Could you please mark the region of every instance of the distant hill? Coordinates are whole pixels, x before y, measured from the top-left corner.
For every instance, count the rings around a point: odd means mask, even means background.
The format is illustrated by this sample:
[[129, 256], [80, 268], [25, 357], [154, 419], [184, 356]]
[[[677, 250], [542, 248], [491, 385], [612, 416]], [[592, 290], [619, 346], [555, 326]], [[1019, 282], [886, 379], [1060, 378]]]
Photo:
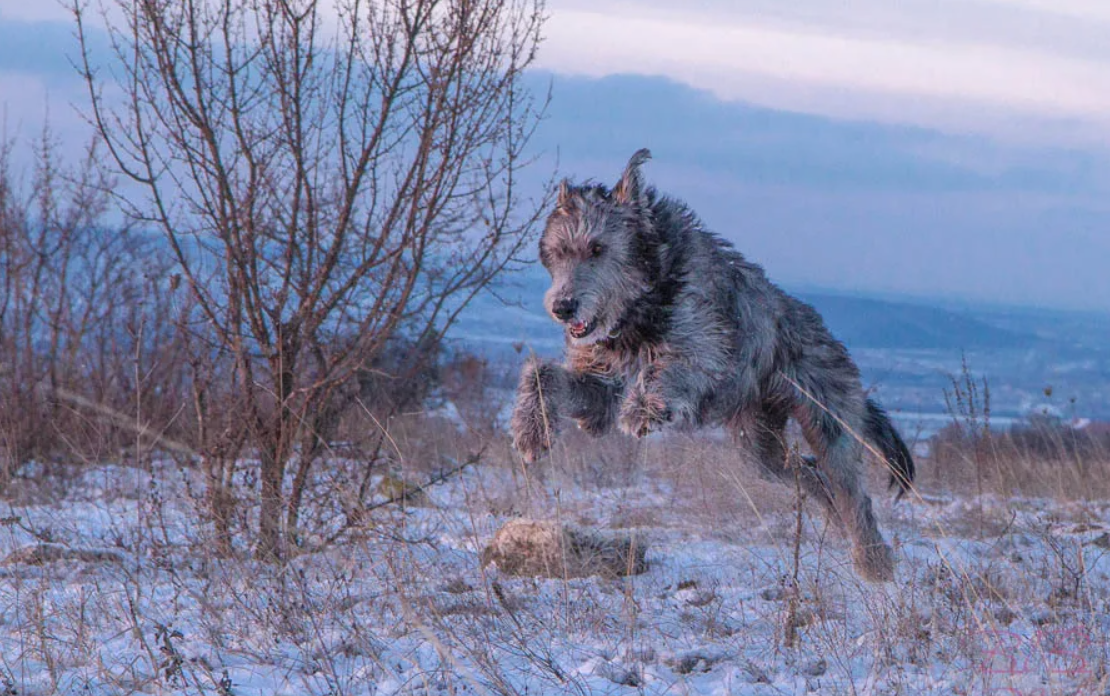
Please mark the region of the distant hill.
[[833, 334], [851, 348], [875, 348], [921, 350], [969, 350], [1020, 349], [1030, 347], [1039, 340], [1033, 335], [998, 327], [959, 311], [932, 306], [827, 293], [804, 292], [797, 295], [815, 307], [822, 315]]

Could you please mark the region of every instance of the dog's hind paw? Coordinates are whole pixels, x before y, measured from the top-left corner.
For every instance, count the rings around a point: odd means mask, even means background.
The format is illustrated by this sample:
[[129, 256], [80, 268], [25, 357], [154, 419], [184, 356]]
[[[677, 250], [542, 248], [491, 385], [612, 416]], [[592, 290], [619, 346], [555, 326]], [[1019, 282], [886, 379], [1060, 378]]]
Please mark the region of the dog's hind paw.
[[619, 422], [619, 426], [622, 432], [640, 438], [660, 429], [671, 420], [671, 413], [662, 397], [656, 393], [636, 390], [622, 404]]
[[854, 563], [858, 573], [865, 579], [872, 582], [886, 582], [894, 580], [894, 562], [891, 548], [884, 543], [879, 542], [869, 545], [858, 545], [854, 547], [853, 552]]

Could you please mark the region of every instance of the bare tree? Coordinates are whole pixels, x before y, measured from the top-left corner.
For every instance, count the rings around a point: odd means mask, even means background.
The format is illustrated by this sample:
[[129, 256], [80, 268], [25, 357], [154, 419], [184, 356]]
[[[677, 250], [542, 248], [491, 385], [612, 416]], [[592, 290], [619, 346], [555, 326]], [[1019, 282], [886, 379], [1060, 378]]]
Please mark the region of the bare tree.
[[526, 145], [539, 118], [537, 104], [521, 84], [522, 71], [533, 61], [544, 15], [542, 0], [126, 0], [100, 10], [116, 54], [99, 65], [93, 54], [88, 9], [82, 0], [75, 0], [72, 9], [82, 47], [82, 69], [92, 100], [92, 117], [119, 170], [143, 192], [122, 201], [131, 217], [162, 230], [199, 309], [233, 363], [243, 416], [261, 458], [259, 555], [280, 558], [284, 542], [282, 525], [295, 526], [299, 491], [284, 495], [285, 476], [301, 436], [323, 430], [330, 395], [400, 331], [422, 342], [440, 336], [469, 299], [521, 252], [542, 206], [522, 202], [517, 183]]

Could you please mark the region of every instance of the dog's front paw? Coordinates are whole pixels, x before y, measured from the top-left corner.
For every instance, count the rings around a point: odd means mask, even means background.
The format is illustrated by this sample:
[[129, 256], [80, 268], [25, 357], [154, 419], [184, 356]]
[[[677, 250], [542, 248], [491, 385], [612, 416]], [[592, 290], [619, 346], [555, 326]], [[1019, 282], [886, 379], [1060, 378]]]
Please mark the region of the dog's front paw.
[[671, 420], [671, 413], [664, 400], [659, 394], [648, 391], [637, 390], [628, 397], [622, 404], [619, 421], [619, 425], [622, 432], [640, 438], [660, 429]]
[[538, 382], [540, 370], [534, 365], [530, 364], [526, 367], [522, 378], [510, 424], [514, 447], [526, 462], [531, 463], [535, 462], [550, 448], [555, 422], [555, 415], [550, 407], [550, 403], [544, 399]]
[[513, 446], [527, 463], [534, 463], [550, 448], [551, 438], [551, 422], [546, 416], [538, 399], [525, 398], [518, 401], [513, 413], [511, 421], [511, 430], [513, 438]]
[[514, 423], [513, 434], [513, 446], [519, 453], [524, 461], [529, 464], [537, 462], [548, 450], [550, 445], [550, 439], [542, 426], [536, 427], [517, 428]]

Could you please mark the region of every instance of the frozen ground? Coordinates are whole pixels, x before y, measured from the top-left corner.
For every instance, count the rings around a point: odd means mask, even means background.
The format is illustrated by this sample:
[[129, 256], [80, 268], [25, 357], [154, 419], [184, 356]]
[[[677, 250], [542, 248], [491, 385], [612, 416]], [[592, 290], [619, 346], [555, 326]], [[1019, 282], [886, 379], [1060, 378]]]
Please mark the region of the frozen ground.
[[[131, 467], [88, 467], [54, 495], [16, 506], [0, 507], [0, 694], [195, 694], [246, 695], [509, 694], [1106, 694], [1110, 505], [929, 496], [892, 507], [883, 495], [879, 514], [899, 556], [898, 582], [883, 586], [860, 582], [851, 571], [844, 542], [810, 509], [804, 514], [795, 593], [794, 546], [796, 527], [791, 491], [704, 456], [691, 456], [689, 469], [673, 466], [674, 446], [616, 474], [579, 465], [572, 471], [525, 472], [505, 464], [481, 464], [428, 490], [429, 506], [377, 508], [361, 526], [324, 543], [336, 526], [325, 487], [320, 488], [297, 555], [283, 568], [254, 562], [245, 547], [234, 559], [216, 559], [199, 506], [198, 477], [160, 461], [149, 474]], [[479, 564], [480, 550], [501, 522], [518, 515], [557, 519], [598, 530], [623, 530], [648, 543], [648, 573], [620, 580], [515, 578]], [[790, 621], [797, 631], [793, 646], [786, 638]], [[243, 464], [244, 486], [251, 482], [250, 465]]]

